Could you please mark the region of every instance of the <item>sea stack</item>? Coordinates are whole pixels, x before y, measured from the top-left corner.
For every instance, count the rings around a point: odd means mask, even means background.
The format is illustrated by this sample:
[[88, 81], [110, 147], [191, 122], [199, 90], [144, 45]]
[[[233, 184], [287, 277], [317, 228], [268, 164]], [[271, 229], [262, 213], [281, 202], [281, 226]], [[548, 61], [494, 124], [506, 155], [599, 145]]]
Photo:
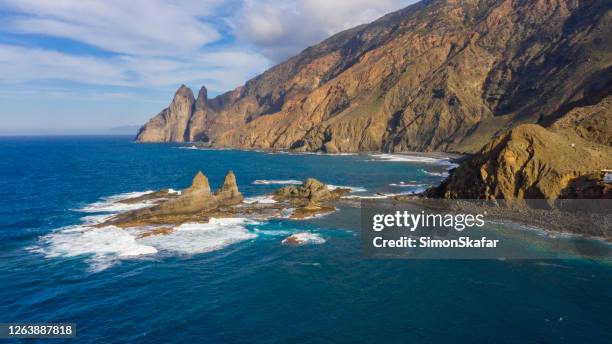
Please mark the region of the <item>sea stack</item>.
[[243, 199], [244, 199], [243, 195], [239, 192], [236, 180], [235, 174], [230, 170], [227, 174], [225, 178], [224, 182], [221, 188], [215, 191], [214, 195], [221, 206], [222, 205], [234, 205], [242, 203]]
[[197, 221], [207, 220], [211, 213], [216, 211], [223, 207], [230, 207], [236, 205], [241, 204], [243, 200], [243, 195], [239, 192], [234, 173], [229, 171], [221, 188], [212, 193], [208, 179], [200, 170], [192, 180], [191, 186], [183, 190], [181, 194], [172, 196], [166, 192], [162, 194], [158, 193], [155, 194], [164, 196], [164, 200], [153, 207], [131, 211], [117, 215], [109, 220], [105, 225], [114, 225], [124, 227], [158, 224], [172, 224], [180, 223], [192, 220]]
[[156, 215], [177, 214], [188, 214], [213, 209], [219, 205], [217, 199], [212, 195], [208, 179], [200, 170], [193, 179], [192, 184], [190, 187], [183, 190], [183, 194], [177, 198], [161, 204], [151, 209], [151, 212]]
[[185, 194], [194, 193], [201, 193], [210, 195], [211, 193], [210, 185], [207, 177], [200, 171], [199, 171], [194, 178], [193, 178], [191, 187], [188, 188], [184, 190]]

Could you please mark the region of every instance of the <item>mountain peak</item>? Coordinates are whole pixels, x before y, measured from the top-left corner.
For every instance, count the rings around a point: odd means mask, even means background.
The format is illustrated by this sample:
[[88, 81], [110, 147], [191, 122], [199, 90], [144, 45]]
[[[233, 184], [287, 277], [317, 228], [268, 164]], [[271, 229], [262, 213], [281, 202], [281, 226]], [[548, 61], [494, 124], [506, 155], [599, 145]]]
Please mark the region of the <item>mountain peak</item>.
[[193, 178], [191, 187], [186, 190], [186, 192], [200, 192], [204, 193], [209, 194], [211, 193], [210, 186], [208, 179], [201, 171], [198, 171], [194, 178]]
[[188, 87], [186, 85], [182, 84], [177, 90], [175, 93], [175, 96], [180, 96], [188, 98], [194, 98], [194, 96], [192, 90]]
[[207, 89], [204, 85], [200, 89], [196, 102], [196, 108], [203, 108], [205, 107], [208, 100]]
[[[257, 76], [236, 89], [207, 100], [205, 88], [198, 94], [199, 104], [191, 109], [191, 115], [176, 121], [153, 118], [139, 135], [139, 141], [204, 140], [214, 146], [332, 152], [381, 151], [433, 151], [476, 152], [496, 133], [523, 123], [536, 123], [559, 118], [576, 104], [594, 98], [612, 80], [609, 71], [612, 51], [603, 47], [612, 46], [612, 27], [609, 22], [612, 5], [609, 0], [574, 1], [570, 0], [539, 1], [485, 0], [450, 1], [423, 1], [364, 25], [341, 32]], [[206, 105], [206, 111], [197, 111]]]

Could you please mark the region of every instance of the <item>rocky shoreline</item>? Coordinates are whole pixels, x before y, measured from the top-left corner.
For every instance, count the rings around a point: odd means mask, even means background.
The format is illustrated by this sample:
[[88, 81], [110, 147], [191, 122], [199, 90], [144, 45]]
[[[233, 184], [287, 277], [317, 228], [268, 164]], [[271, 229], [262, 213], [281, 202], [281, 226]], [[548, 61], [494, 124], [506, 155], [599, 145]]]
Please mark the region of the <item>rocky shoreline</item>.
[[[428, 197], [425, 193], [401, 196], [392, 196], [382, 200], [382, 202], [394, 202], [398, 206], [409, 203], [427, 209], [452, 213], [458, 213], [470, 214], [485, 213], [488, 220], [517, 223], [517, 224], [540, 229], [554, 236], [554, 233], [578, 235], [588, 238], [603, 240], [612, 243], [612, 215], [609, 211], [612, 207], [612, 200], [606, 199], [561, 199], [557, 200], [535, 199], [506, 201], [502, 200], [467, 199], [445, 199]], [[363, 206], [351, 200], [342, 200], [356, 206]]]
[[[129, 204], [148, 203], [148, 207], [120, 213], [96, 225], [99, 228], [111, 226], [127, 229], [136, 227], [146, 229], [139, 233], [138, 238], [170, 234], [182, 224], [195, 222], [206, 223], [212, 219], [249, 217], [255, 219], [288, 218], [298, 220], [306, 219], [336, 211], [336, 205], [341, 204], [357, 207], [362, 207], [362, 200], [345, 197], [351, 189], [331, 188], [314, 178], [308, 178], [299, 185], [283, 186], [268, 196], [268, 201], [257, 201], [247, 202], [239, 190], [234, 173], [229, 170], [221, 187], [212, 192], [208, 179], [202, 172], [198, 172], [193, 179], [191, 186], [178, 192], [170, 189], [165, 189], [121, 200], [120, 203]], [[442, 210], [452, 213], [479, 213], [486, 211], [488, 219], [507, 221], [539, 228], [551, 232], [576, 234], [592, 238], [597, 238], [612, 242], [612, 215], [607, 211], [612, 204], [612, 200], [515, 200], [511, 202], [498, 200], [460, 200], [429, 197], [431, 189], [421, 194], [380, 197], [377, 201], [394, 202], [399, 206], [403, 203], [410, 203], [426, 209]], [[287, 238], [282, 242], [288, 245], [298, 245], [301, 238]]]
[[348, 193], [350, 189], [337, 188], [333, 189], [313, 178], [306, 179], [301, 185], [292, 185], [281, 188], [271, 195], [275, 202], [257, 202], [247, 203], [239, 190], [234, 173], [230, 170], [226, 176], [223, 184], [218, 190], [212, 191], [207, 177], [201, 172], [197, 173], [192, 182], [191, 186], [179, 192], [171, 192], [168, 188], [136, 197], [124, 199], [120, 203], [131, 204], [148, 202], [151, 206], [118, 214], [96, 225], [99, 228], [110, 226], [122, 228], [130, 228], [137, 227], [150, 229], [139, 234], [140, 238], [155, 235], [166, 235], [182, 224], [192, 222], [206, 223], [213, 218], [230, 218], [247, 216], [253, 218], [265, 219], [287, 217], [291, 219], [306, 219], [317, 215], [329, 213], [335, 211], [333, 203]]
[[[197, 141], [185, 142], [178, 143], [182, 149], [205, 150], [231, 150], [249, 152], [259, 152], [275, 154], [315, 155], [332, 156], [361, 155], [359, 154], [370, 155], [388, 154], [396, 156], [411, 156], [441, 159], [446, 159], [453, 163], [458, 163], [470, 155], [457, 151], [433, 151], [429, 152], [415, 151], [409, 151], [389, 152], [378, 150], [363, 150], [331, 153], [323, 151], [302, 151], [289, 149], [269, 148], [254, 148], [235, 146], [219, 146]], [[137, 142], [140, 144], [158, 144], [161, 142]]]

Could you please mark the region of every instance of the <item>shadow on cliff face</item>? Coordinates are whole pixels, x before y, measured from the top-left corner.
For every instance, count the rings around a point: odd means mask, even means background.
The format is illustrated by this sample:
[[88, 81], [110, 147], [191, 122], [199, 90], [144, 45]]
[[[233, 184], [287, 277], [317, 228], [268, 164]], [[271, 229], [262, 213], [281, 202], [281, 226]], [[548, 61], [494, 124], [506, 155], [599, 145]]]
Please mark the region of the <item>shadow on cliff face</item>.
[[603, 171], [598, 174], [594, 174], [577, 177], [571, 180], [566, 188], [562, 190], [560, 198], [569, 199], [612, 199], [612, 184], [605, 182], [603, 178], [605, 174]]

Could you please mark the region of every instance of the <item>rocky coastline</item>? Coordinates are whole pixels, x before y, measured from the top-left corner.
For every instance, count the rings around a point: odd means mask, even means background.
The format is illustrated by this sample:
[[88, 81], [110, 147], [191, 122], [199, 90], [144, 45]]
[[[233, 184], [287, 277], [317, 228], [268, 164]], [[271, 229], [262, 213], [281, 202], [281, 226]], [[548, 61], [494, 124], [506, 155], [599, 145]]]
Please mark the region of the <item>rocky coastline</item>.
[[[606, 241], [612, 243], [612, 215], [609, 211], [612, 207], [612, 199], [559, 199], [555, 200], [535, 199], [526, 200], [522, 199], [509, 201], [499, 200], [469, 199], [445, 199], [428, 197], [425, 193], [412, 195], [394, 196], [379, 200], [383, 203], [393, 203], [397, 208], [404, 204], [409, 204], [434, 211], [455, 214], [474, 214], [485, 213], [488, 221], [507, 222], [522, 225], [528, 228], [536, 228], [549, 233], [549, 236], [554, 237], [558, 234], [567, 234]], [[359, 207], [364, 205], [349, 199], [342, 202], [349, 202], [351, 206]]]
[[120, 213], [96, 225], [99, 228], [110, 226], [122, 228], [150, 228], [139, 234], [139, 237], [170, 234], [178, 225], [193, 222], [205, 223], [214, 218], [230, 218], [247, 216], [251, 218], [265, 219], [286, 217], [292, 219], [300, 220], [335, 211], [334, 203], [351, 190], [339, 188], [331, 189], [325, 184], [313, 178], [308, 178], [300, 185], [293, 185], [284, 187], [269, 195], [275, 202], [246, 202], [244, 197], [238, 188], [236, 177], [233, 172], [229, 170], [221, 187], [212, 192], [208, 179], [202, 172], [198, 172], [193, 179], [191, 186], [179, 192], [171, 192], [168, 188], [136, 197], [124, 199], [120, 203], [131, 204], [146, 202], [151, 206], [140, 209]]
[[[348, 154], [362, 152], [456, 152], [467, 155], [442, 184], [427, 191], [426, 197], [449, 199], [478, 199], [511, 201], [529, 199], [612, 199], [612, 184], [606, 179], [612, 169], [612, 62], [611, 5], [609, 1], [580, 2], [565, 0], [542, 2], [496, 0], [485, 3], [470, 0], [421, 2], [385, 16], [371, 23], [339, 33], [259, 75], [233, 90], [210, 99], [205, 86], [196, 94], [184, 84], [177, 90], [170, 104], [141, 128], [136, 137], [137, 142], [191, 142], [199, 148], [232, 149]], [[320, 210], [315, 205], [303, 204], [300, 208], [304, 215]]]
[[[170, 189], [164, 189], [135, 197], [119, 200], [125, 204], [136, 204], [145, 202], [150, 206], [117, 214], [96, 225], [99, 229], [110, 226], [126, 229], [133, 228], [142, 228], [137, 237], [141, 238], [150, 236], [171, 234], [178, 226], [187, 223], [206, 223], [212, 219], [249, 217], [255, 219], [287, 218], [297, 220], [307, 219], [336, 211], [336, 205], [362, 207], [362, 199], [346, 197], [350, 189], [332, 188], [314, 178], [308, 178], [299, 185], [290, 185], [282, 187], [267, 196], [267, 201], [246, 200], [239, 190], [235, 174], [229, 170], [221, 187], [213, 191], [206, 176], [202, 172], [198, 172], [193, 179], [191, 186], [177, 192]], [[457, 199], [441, 198], [431, 194], [437, 189], [433, 188], [419, 194], [376, 197], [376, 201], [387, 202], [395, 202], [398, 207], [403, 203], [410, 203], [426, 209], [435, 209], [453, 213], [462, 213], [486, 212], [491, 220], [509, 221], [519, 224], [540, 228], [550, 232], [578, 234], [586, 237], [597, 238], [612, 242], [612, 218], [608, 211], [612, 205], [612, 200], [577, 200], [559, 199], [555, 200], [537, 199], [528, 200], [520, 199], [509, 200], [481, 199]], [[299, 245], [303, 237], [286, 237], [283, 243], [292, 246]]]

